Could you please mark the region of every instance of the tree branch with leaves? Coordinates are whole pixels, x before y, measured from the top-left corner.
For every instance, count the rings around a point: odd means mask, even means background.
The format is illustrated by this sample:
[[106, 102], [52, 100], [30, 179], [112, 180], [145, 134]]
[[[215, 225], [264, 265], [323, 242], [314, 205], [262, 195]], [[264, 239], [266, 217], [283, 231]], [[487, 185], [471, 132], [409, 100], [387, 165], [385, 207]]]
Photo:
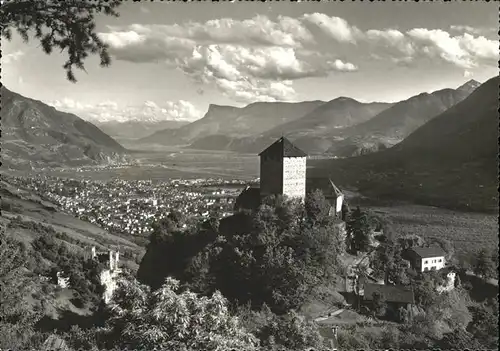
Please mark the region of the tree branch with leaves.
[[63, 1], [49, 0], [10, 0], [0, 6], [0, 36], [8, 40], [12, 40], [12, 30], [16, 31], [27, 44], [32, 36], [41, 43], [43, 51], [47, 54], [51, 54], [55, 48], [67, 52], [68, 57], [63, 66], [66, 72], [67, 79], [72, 82], [76, 82], [73, 67], [85, 71], [84, 60], [91, 54], [97, 54], [100, 58], [100, 66], [105, 67], [110, 66], [111, 60], [107, 46], [99, 37], [96, 31], [95, 19], [96, 15], [103, 14], [109, 16], [118, 17], [117, 7], [122, 3], [118, 0], [67, 0]]

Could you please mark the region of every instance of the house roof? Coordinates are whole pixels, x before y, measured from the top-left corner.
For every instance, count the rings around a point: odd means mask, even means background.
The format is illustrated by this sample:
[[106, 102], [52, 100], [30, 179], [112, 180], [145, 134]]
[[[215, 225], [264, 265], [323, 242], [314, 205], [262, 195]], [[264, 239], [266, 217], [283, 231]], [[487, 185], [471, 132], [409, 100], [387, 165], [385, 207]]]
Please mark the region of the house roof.
[[441, 248], [437, 247], [415, 247], [410, 250], [416, 253], [415, 254], [422, 258], [427, 258], [445, 256], [444, 252]]
[[328, 196], [334, 195], [337, 197], [343, 195], [342, 191], [338, 188], [330, 178], [321, 178], [307, 178], [306, 183], [307, 193], [318, 189], [323, 191], [323, 195]]
[[235, 210], [242, 209], [249, 209], [253, 210], [257, 209], [260, 205], [261, 201], [260, 187], [248, 187], [243, 190], [237, 198], [234, 206]]
[[42, 346], [42, 350], [45, 351], [68, 351], [69, 349], [65, 341], [59, 337], [53, 334], [51, 334], [45, 341]]
[[263, 156], [286, 157], [307, 157], [306, 153], [297, 147], [290, 141], [286, 137], [282, 137], [272, 144], [267, 148], [260, 153], [259, 152], [259, 156]]
[[364, 286], [364, 299], [369, 301], [373, 300], [373, 294], [377, 293], [381, 295], [385, 301], [389, 302], [404, 303], [409, 303], [414, 304], [414, 294], [412, 288], [408, 286], [396, 285], [385, 285], [370, 283], [366, 283]]

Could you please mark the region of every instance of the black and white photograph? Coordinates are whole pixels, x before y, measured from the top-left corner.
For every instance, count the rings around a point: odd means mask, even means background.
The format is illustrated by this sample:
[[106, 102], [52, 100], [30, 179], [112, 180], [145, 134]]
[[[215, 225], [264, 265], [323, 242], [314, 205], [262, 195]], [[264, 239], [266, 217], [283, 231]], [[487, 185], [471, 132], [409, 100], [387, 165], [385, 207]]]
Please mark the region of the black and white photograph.
[[499, 166], [499, 2], [492, 1], [225, 1], [0, 0], [1, 59], [0, 218], [0, 350], [25, 351], [134, 350], [217, 351], [498, 350]]

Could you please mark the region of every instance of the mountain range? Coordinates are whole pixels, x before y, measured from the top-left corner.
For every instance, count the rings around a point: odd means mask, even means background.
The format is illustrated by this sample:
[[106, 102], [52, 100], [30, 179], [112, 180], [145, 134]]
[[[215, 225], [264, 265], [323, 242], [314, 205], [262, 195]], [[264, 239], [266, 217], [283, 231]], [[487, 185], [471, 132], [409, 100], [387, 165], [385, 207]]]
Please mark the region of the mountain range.
[[498, 99], [500, 79], [497, 75], [483, 84], [462, 101], [451, 107], [412, 132], [401, 142], [392, 148], [372, 154], [335, 160], [313, 160], [307, 174], [311, 177], [330, 177], [341, 186], [352, 187], [369, 196], [394, 199], [395, 197], [423, 204], [469, 210], [498, 211], [498, 158]]
[[2, 127], [2, 161], [3, 167], [18, 169], [61, 166], [71, 166], [123, 162], [127, 160], [126, 149], [96, 126], [70, 113], [62, 112], [40, 101], [34, 100], [13, 92], [1, 86], [2, 106], [0, 114]]
[[476, 81], [472, 80], [456, 89], [444, 89], [429, 93], [423, 93], [400, 102], [383, 111], [373, 118], [365, 122], [338, 131], [331, 135], [338, 137], [326, 152], [331, 154], [348, 157], [371, 152], [390, 147], [400, 142], [411, 133], [441, 113], [445, 111], [468, 96], [481, 84]]
[[157, 132], [149, 136], [139, 140], [140, 143], [153, 143], [165, 145], [185, 145], [193, 143], [196, 140], [205, 137], [215, 135], [221, 135], [239, 137], [244, 137], [259, 134], [285, 123], [295, 120], [305, 115], [324, 103], [323, 101], [309, 101], [307, 102], [294, 103], [278, 102], [261, 102], [253, 103], [242, 108], [216, 105], [211, 104], [203, 118], [174, 130], [169, 129]]
[[320, 105], [308, 113], [299, 118], [276, 126], [260, 134], [241, 138], [225, 134], [211, 135], [197, 140], [189, 146], [197, 149], [228, 150], [246, 153], [258, 153], [277, 138], [284, 134], [307, 152], [322, 152], [329, 147], [328, 141], [331, 132], [367, 121], [393, 104], [387, 103], [362, 103], [348, 97], [340, 97]]
[[125, 144], [127, 143], [131, 143], [136, 140], [150, 135], [160, 130], [175, 129], [179, 128], [190, 123], [187, 121], [173, 120], [153, 121], [131, 120], [129, 121], [100, 121], [92, 122], [100, 129], [121, 143]]
[[190, 148], [208, 150], [225, 150], [243, 153], [258, 153], [278, 137], [284, 135], [310, 154], [328, 154], [343, 157], [354, 156], [387, 148], [397, 144], [413, 131], [468, 96], [481, 83], [471, 80], [457, 89], [444, 89], [429, 93], [423, 93], [397, 103], [363, 103], [347, 97], [340, 97], [327, 102], [317, 101], [291, 104], [287, 103], [255, 103], [242, 108], [211, 105], [206, 115], [201, 119], [177, 129], [161, 131], [140, 140], [141, 143], [154, 143], [166, 145], [186, 145]]

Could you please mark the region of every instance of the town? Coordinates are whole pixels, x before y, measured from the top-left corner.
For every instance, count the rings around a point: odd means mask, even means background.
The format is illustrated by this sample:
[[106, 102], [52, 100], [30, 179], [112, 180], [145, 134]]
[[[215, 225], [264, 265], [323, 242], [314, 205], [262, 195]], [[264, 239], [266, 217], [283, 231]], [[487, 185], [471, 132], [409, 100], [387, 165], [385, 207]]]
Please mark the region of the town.
[[79, 180], [46, 176], [40, 176], [29, 178], [4, 175], [5, 179], [14, 185], [33, 192], [41, 197], [58, 205], [62, 211], [99, 226], [112, 233], [133, 235], [147, 237], [151, 232], [153, 223], [166, 217], [173, 210], [187, 216], [187, 224], [212, 216], [225, 217], [232, 213], [235, 200], [245, 185], [244, 181], [236, 180], [210, 179], [174, 179], [156, 182], [140, 180], [135, 181], [117, 180], [105, 181]]

